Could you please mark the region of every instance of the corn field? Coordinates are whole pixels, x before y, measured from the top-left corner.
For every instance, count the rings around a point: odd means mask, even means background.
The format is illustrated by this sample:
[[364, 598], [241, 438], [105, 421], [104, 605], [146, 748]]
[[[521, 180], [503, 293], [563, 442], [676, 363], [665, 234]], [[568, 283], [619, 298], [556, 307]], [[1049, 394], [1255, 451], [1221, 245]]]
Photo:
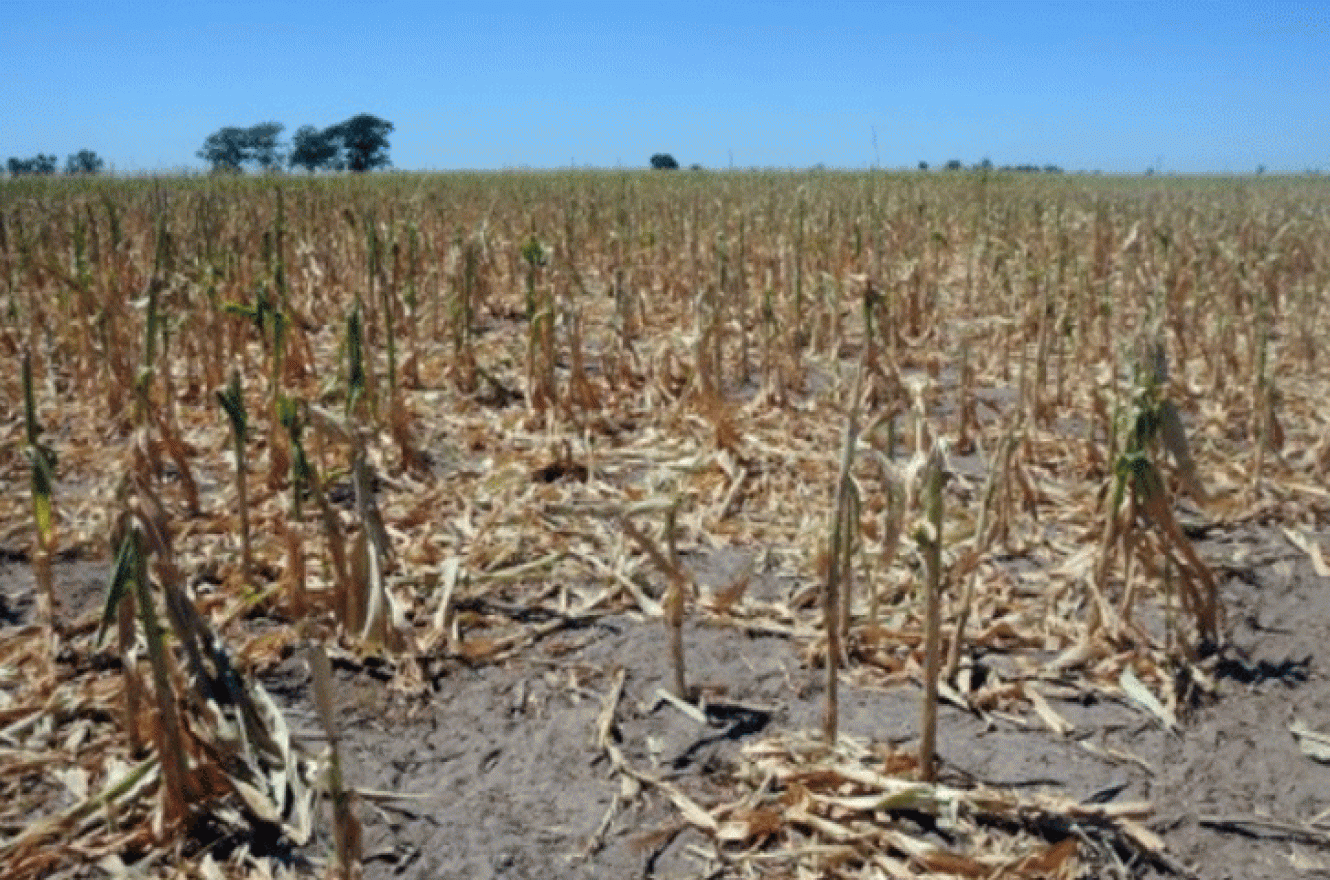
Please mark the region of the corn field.
[[[10, 581], [31, 570], [31, 604], [0, 632], [0, 871], [8, 878], [79, 876], [113, 854], [160, 876], [261, 876], [253, 853], [215, 864], [197, 842], [218, 829], [275, 828], [296, 846], [331, 840], [323, 872], [355, 876], [362, 858], [356, 789], [342, 780], [332, 665], [376, 664], [394, 692], [424, 699], [456, 667], [506, 663], [570, 626], [615, 615], [667, 630], [669, 649], [658, 661], [674, 702], [696, 708], [707, 698], [690, 677], [685, 623], [788, 638], [827, 697], [822, 729], [768, 737], [754, 749], [748, 787], [709, 804], [625, 758], [611, 734], [622, 669], [594, 737], [623, 784], [662, 792], [737, 877], [747, 856], [791, 847], [792, 829], [821, 843], [788, 857], [807, 876], [1083, 876], [1089, 856], [1077, 837], [1049, 838], [1050, 823], [1083, 824], [1165, 867], [1170, 859], [1141, 805], [1101, 808], [938, 780], [937, 702], [1061, 729], [1050, 695], [1068, 690], [1125, 696], [1173, 724], [1209, 689], [1235, 608], [1223, 601], [1228, 568], [1205, 544], [1214, 533], [1277, 526], [1328, 575], [1314, 532], [1330, 518], [1330, 363], [1319, 351], [1330, 311], [1330, 187], [1320, 178], [1118, 178], [992, 174], [572, 172], [293, 178], [14, 180], [0, 186], [0, 478], [0, 539]], [[838, 729], [838, 681], [919, 692], [920, 738], [887, 757]], [[317, 750], [295, 741], [260, 677], [292, 655], [309, 658], [325, 741]], [[985, 832], [950, 850], [901, 828], [891, 810], [909, 808]], [[88, 560], [105, 566], [105, 590], [84, 608], [61, 594], [61, 567]], [[749, 566], [720, 589], [699, 584], [695, 561], [741, 549]], [[975, 674], [976, 651], [1006, 654], [1019, 674]]]

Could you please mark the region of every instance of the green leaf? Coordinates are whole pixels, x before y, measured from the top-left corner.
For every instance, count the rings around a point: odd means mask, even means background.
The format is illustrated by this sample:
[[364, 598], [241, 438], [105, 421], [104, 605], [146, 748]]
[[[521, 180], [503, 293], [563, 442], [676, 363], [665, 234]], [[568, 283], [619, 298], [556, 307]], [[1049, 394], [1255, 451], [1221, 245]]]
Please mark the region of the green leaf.
[[276, 410], [279, 423], [284, 427], [294, 440], [299, 437], [302, 427], [299, 423], [299, 411], [296, 399], [283, 395], [278, 398]]
[[27, 442], [31, 445], [36, 445], [37, 439], [41, 432], [41, 428], [37, 421], [32, 375], [31, 358], [31, 350], [25, 350], [22, 367], [22, 379], [24, 392], [25, 414], [25, 423]]
[[36, 524], [43, 545], [50, 541], [52, 530], [52, 506], [51, 502], [53, 477], [52, 472], [55, 460], [55, 454], [44, 445], [38, 444], [26, 448], [31, 468], [32, 499]]
[[346, 410], [348, 415], [353, 412], [366, 391], [366, 380], [363, 356], [363, 333], [361, 321], [360, 305], [358, 301], [348, 316], [347, 323], [348, 389]]
[[245, 318], [251, 321], [257, 321], [259, 316], [258, 310], [254, 308], [244, 304], [232, 301], [227, 301], [222, 306], [223, 313]]
[[219, 389], [216, 393], [217, 399], [231, 421], [236, 440], [243, 444], [247, 437], [247, 416], [244, 404], [244, 399], [238, 371], [233, 371], [229, 385], [226, 389]]
[[120, 603], [124, 598], [135, 569], [135, 552], [132, 532], [126, 534], [120, 546], [114, 566], [109, 579], [106, 602], [94, 644], [99, 648]]

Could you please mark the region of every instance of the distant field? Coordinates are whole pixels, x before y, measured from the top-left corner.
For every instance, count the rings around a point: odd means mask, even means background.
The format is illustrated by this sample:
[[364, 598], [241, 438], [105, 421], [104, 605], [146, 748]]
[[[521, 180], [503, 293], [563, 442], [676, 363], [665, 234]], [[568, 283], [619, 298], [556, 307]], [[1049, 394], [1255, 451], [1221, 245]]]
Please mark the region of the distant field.
[[[0, 182], [0, 480], [0, 873], [8, 879], [87, 875], [113, 855], [158, 877], [324, 873], [339, 854], [378, 876], [614, 876], [658, 869], [682, 876], [991, 876], [1128, 876], [1261, 865], [1327, 839], [1299, 782], [1228, 805], [1226, 757], [1188, 745], [1186, 776], [1170, 775], [1168, 727], [1185, 744], [1242, 728], [1290, 781], [1302, 774], [1292, 715], [1330, 701], [1324, 677], [1304, 660], [1329, 637], [1330, 398], [1330, 179], [926, 173], [771, 173], [675, 171], [154, 179], [19, 179]], [[348, 786], [428, 793], [437, 803], [362, 793], [335, 823], [316, 801], [344, 802], [325, 772], [331, 736]], [[1230, 852], [1213, 841], [1258, 813], [1297, 826], [1299, 835]], [[1061, 778], [1057, 757], [1083, 742], [1105, 763]], [[462, 718], [448, 760], [423, 757], [427, 735]], [[1255, 679], [1290, 687], [1278, 710], [1244, 702]], [[1038, 786], [965, 766], [1006, 757]], [[300, 660], [317, 643], [334, 659], [330, 684]], [[1136, 787], [1120, 801], [1082, 799], [1121, 776]], [[546, 750], [534, 765], [487, 757]], [[994, 730], [1013, 736], [1009, 749], [984, 752]]]

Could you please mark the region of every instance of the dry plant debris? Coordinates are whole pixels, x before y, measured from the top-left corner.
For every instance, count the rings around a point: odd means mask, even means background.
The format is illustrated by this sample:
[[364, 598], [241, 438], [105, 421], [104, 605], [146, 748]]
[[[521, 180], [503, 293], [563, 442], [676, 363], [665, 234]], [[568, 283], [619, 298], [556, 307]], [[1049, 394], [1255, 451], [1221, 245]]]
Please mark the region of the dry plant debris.
[[[374, 659], [402, 693], [422, 693], [451, 666], [502, 662], [561, 629], [623, 611], [679, 629], [682, 618], [795, 639], [810, 664], [878, 686], [925, 686], [979, 714], [1031, 713], [1059, 735], [1070, 729], [1044, 695], [1051, 688], [1121, 696], [1174, 724], [1225, 638], [1214, 557], [1203, 536], [1274, 522], [1324, 571], [1324, 552], [1311, 533], [1330, 512], [1327, 360], [1318, 351], [1330, 287], [1330, 195], [1318, 181], [1020, 180], [1006, 176], [572, 174], [305, 180], [13, 181], [0, 190], [0, 349], [15, 367], [0, 374], [0, 542], [5, 558], [32, 564], [41, 611], [5, 626], [0, 651], [0, 873], [13, 878], [58, 877], [131, 861], [140, 874], [262, 875], [303, 868], [259, 844], [336, 840], [340, 872], [354, 874], [355, 832], [340, 781], [330, 791], [341, 817], [334, 839], [313, 818], [327, 760], [298, 746], [254, 676], [311, 642], [350, 664]], [[616, 760], [623, 777], [662, 788], [736, 876], [770, 860], [796, 875], [1076, 876], [1092, 853], [1138, 852], [1168, 864], [1144, 804], [1112, 807], [915, 780], [933, 768], [838, 736], [831, 716], [825, 744], [785, 734], [753, 745], [728, 805], [704, 805]], [[62, 558], [117, 560], [102, 623], [117, 639], [99, 643], [96, 611], [61, 602], [50, 568]], [[698, 589], [687, 560], [734, 546], [757, 551], [763, 564], [720, 591]], [[947, 847], [905, 830], [903, 811], [948, 832]], [[1006, 655], [1005, 672], [973, 675], [977, 655]], [[684, 644], [665, 658], [685, 699]], [[757, 578], [792, 587], [776, 596], [750, 589]], [[945, 488], [921, 478], [946, 466]]]

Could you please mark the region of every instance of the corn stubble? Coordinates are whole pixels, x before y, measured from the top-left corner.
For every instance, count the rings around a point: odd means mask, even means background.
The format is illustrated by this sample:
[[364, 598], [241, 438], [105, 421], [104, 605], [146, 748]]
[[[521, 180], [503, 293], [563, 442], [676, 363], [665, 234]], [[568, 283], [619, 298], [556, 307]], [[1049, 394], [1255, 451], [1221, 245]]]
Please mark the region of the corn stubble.
[[[8, 878], [46, 877], [123, 847], [167, 852], [206, 816], [236, 830], [262, 822], [309, 842], [318, 790], [333, 801], [330, 871], [354, 875], [359, 856], [354, 790], [342, 776], [326, 657], [379, 658], [404, 692], [422, 691], [421, 664], [499, 663], [568, 626], [614, 612], [662, 619], [669, 646], [657, 674], [685, 701], [734, 684], [687, 679], [683, 619], [790, 637], [826, 675], [826, 723], [817, 742], [777, 733], [752, 746], [730, 783], [743, 794], [712, 808], [629, 762], [602, 736], [626, 788], [658, 787], [728, 863], [774, 858], [796, 871], [1075, 876], [1092, 856], [1073, 836], [1050, 846], [1031, 833], [1091, 825], [1123, 847], [1163, 861], [1162, 844], [1142, 826], [1149, 805], [1099, 809], [935, 784], [939, 695], [983, 712], [1031, 713], [1061, 735], [1071, 728], [1038, 693], [1036, 646], [1059, 675], [1102, 691], [1141, 686], [1169, 711], [1186, 711], [1173, 684], [1224, 643], [1224, 613], [1209, 548], [1189, 538], [1198, 523], [1284, 522], [1318, 561], [1301, 522], [1330, 515], [1330, 441], [1319, 413], [1330, 383], [1308, 328], [1323, 320], [1330, 283], [1329, 193], [1319, 181], [1144, 181], [977, 176], [573, 173], [317, 180], [13, 181], [0, 192], [0, 349], [23, 366], [0, 374], [1, 400], [24, 401], [23, 435], [6, 441], [3, 473], [14, 482], [0, 509], [0, 536], [27, 535], [41, 614], [5, 640], [0, 859]], [[918, 751], [899, 752], [839, 729], [838, 674], [923, 692]], [[292, 743], [280, 713], [250, 676], [308, 641], [330, 753], [311, 756]], [[115, 560], [100, 621], [56, 618], [61, 553]], [[691, 558], [728, 547], [764, 561], [712, 592], [693, 577]], [[63, 743], [85, 776], [50, 773], [76, 805], [57, 810], [22, 781]], [[893, 809], [929, 813], [965, 832], [975, 851], [944, 851], [895, 823]], [[971, 677], [974, 651], [1014, 653], [1030, 680]], [[62, 650], [91, 656], [113, 631], [120, 672], [98, 677], [94, 664], [51, 664]], [[764, 577], [801, 585], [775, 598], [749, 588]], [[244, 847], [231, 870], [269, 870]], [[648, 514], [666, 523], [660, 540], [639, 524]], [[1010, 559], [1039, 563], [1017, 582]]]

